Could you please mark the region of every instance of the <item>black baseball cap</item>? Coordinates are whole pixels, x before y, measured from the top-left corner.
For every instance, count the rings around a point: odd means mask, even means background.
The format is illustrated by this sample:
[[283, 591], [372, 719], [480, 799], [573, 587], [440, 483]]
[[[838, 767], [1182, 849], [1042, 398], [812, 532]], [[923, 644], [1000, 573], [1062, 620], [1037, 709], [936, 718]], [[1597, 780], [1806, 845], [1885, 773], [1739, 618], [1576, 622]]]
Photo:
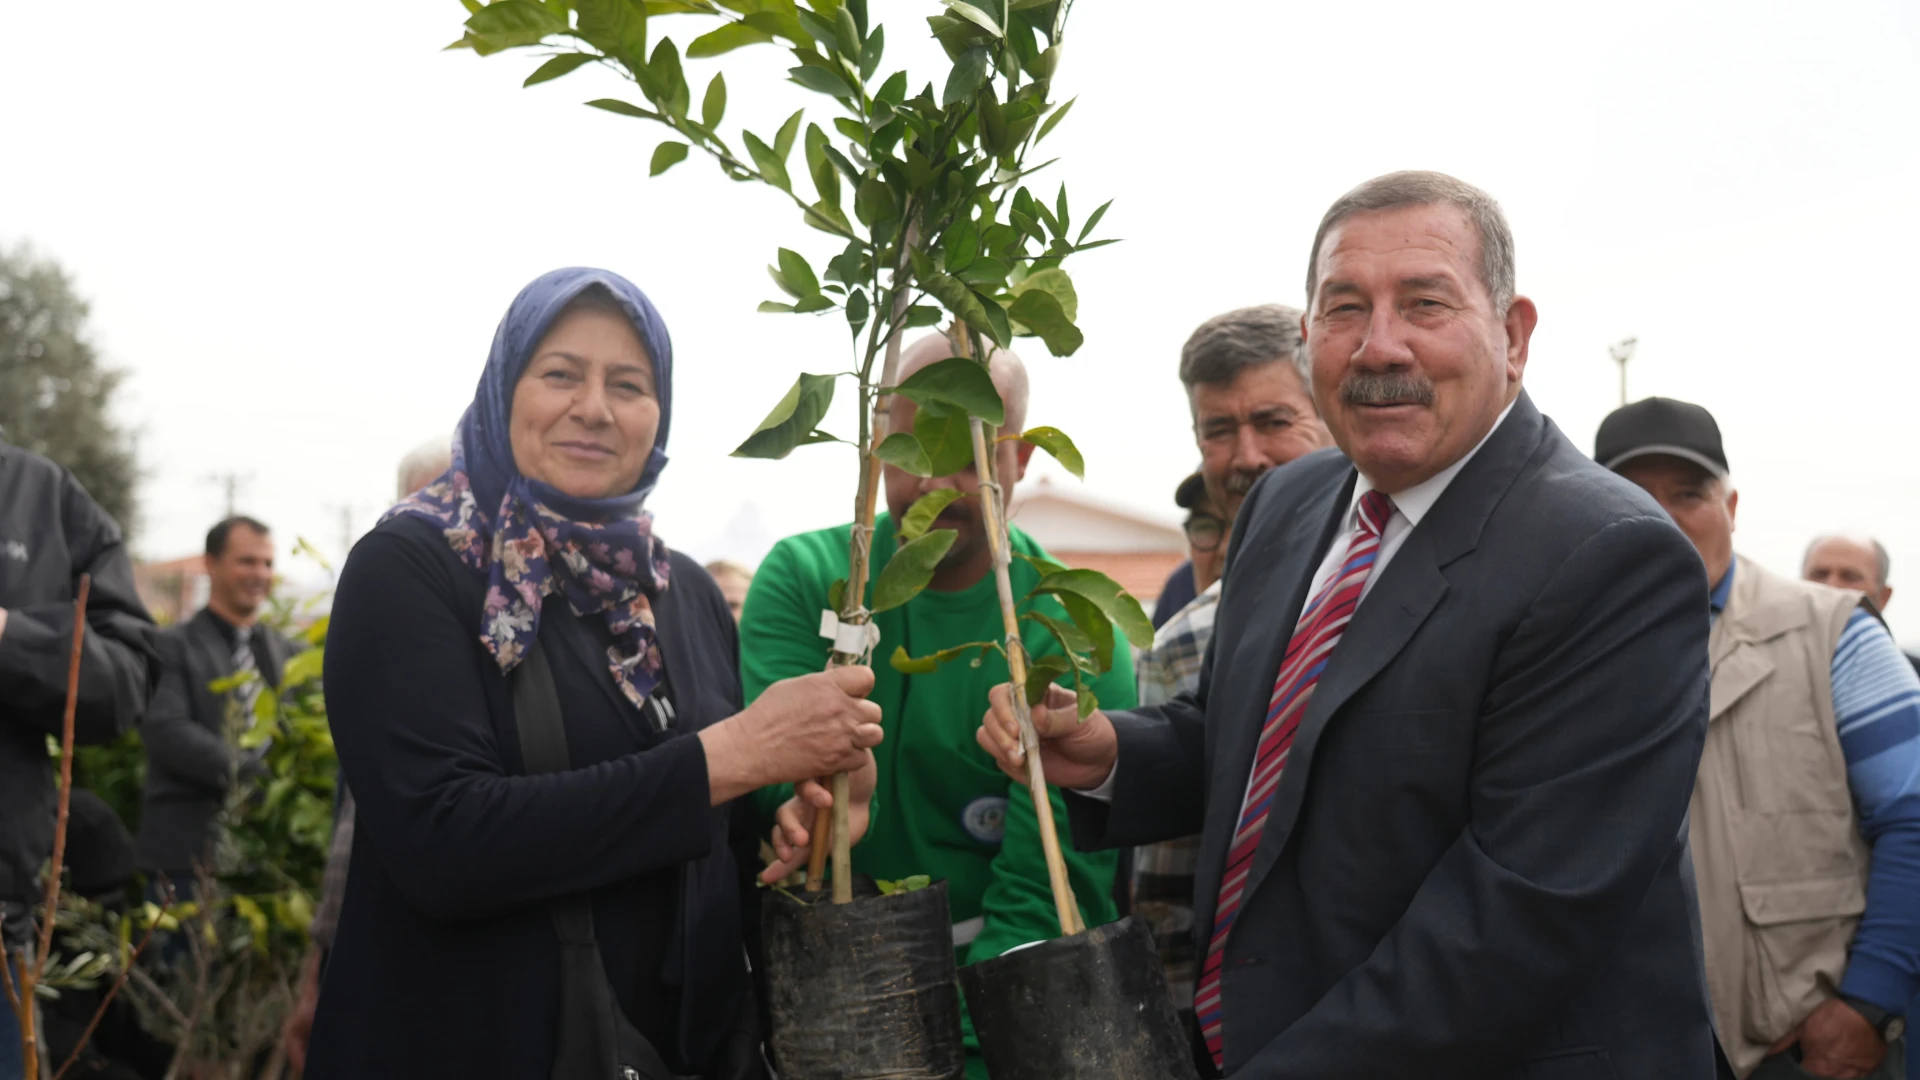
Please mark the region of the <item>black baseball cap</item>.
[[1662, 397], [1649, 397], [1619, 408], [1605, 418], [1596, 436], [1594, 458], [1605, 467], [1613, 471], [1632, 459], [1653, 455], [1673, 456], [1698, 464], [1717, 477], [1726, 478], [1730, 472], [1718, 425], [1709, 411], [1699, 405]]
[[1181, 481], [1176, 491], [1175, 498], [1176, 505], [1181, 509], [1192, 510], [1200, 503], [1204, 495], [1204, 478], [1198, 470]]

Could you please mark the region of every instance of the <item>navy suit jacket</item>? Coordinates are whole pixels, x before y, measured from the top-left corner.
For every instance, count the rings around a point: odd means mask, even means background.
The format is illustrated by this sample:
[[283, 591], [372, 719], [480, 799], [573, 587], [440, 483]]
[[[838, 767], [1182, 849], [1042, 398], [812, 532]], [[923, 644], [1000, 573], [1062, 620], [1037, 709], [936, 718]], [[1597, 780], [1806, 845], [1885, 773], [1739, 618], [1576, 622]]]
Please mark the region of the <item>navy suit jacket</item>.
[[[1228, 1075], [1249, 1080], [1483, 1077], [1708, 1080], [1715, 1069], [1685, 819], [1708, 719], [1707, 586], [1700, 557], [1650, 498], [1582, 455], [1522, 394], [1505, 421], [1459, 473], [1376, 580], [1325, 668], [1295, 737], [1223, 961], [1223, 1038]], [[1113, 715], [1120, 750], [1111, 804], [1070, 798], [1076, 841], [1084, 846], [1132, 845], [1201, 832], [1194, 928], [1204, 952], [1225, 860], [1276, 671], [1312, 578], [1349, 505], [1356, 475], [1346, 458], [1327, 450], [1272, 471], [1251, 490], [1235, 526], [1217, 623], [1198, 691], [1163, 706]]]

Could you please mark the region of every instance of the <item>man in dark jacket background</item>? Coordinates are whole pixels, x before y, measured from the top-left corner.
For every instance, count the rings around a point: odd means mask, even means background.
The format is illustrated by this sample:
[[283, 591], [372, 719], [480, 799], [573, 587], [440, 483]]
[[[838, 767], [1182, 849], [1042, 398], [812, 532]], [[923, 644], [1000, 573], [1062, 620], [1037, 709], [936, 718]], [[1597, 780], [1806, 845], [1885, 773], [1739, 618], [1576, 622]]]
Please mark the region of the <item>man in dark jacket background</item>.
[[[162, 675], [141, 734], [149, 763], [135, 856], [142, 871], [167, 878], [182, 896], [193, 891], [197, 865], [209, 863], [211, 831], [235, 779], [261, 762], [265, 750], [242, 751], [234, 738], [251, 725], [254, 704], [262, 694], [271, 694], [295, 648], [285, 637], [257, 622], [272, 587], [273, 543], [268, 527], [252, 518], [237, 516], [220, 521], [208, 532], [205, 549], [209, 586], [208, 605], [187, 621], [160, 634]], [[249, 670], [259, 676], [216, 694], [211, 684]]]
[[[138, 596], [120, 527], [99, 507], [66, 469], [43, 457], [0, 441], [0, 913], [4, 913], [4, 937], [10, 949], [24, 950], [38, 877], [52, 850], [55, 792], [46, 738], [61, 734], [73, 632], [73, 603], [80, 574], [92, 577], [75, 718], [77, 743], [107, 742], [138, 723], [147, 706], [153, 680], [151, 620]], [[0, 1080], [20, 1076], [18, 1037], [11, 1009], [0, 1009]]]

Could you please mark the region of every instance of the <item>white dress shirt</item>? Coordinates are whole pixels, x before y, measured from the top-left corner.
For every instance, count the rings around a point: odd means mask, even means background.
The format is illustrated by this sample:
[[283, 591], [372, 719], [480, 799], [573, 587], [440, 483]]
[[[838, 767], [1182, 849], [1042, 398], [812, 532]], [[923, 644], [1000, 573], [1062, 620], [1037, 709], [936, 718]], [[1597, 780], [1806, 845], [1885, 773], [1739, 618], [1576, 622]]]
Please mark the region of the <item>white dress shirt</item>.
[[[1480, 442], [1461, 458], [1430, 478], [1390, 496], [1394, 511], [1385, 526], [1372, 569], [1364, 583], [1360, 603], [1364, 600], [1411, 532], [1429, 512], [1455, 477], [1479, 451], [1504, 422], [1513, 407], [1510, 402]], [[1306, 595], [1309, 599], [1321, 590], [1343, 564], [1355, 534], [1360, 497], [1376, 488], [1363, 472], [1358, 477], [1340, 526], [1325, 552]], [[1097, 788], [1080, 790], [1080, 794], [1105, 801], [1111, 799], [1117, 767]]]

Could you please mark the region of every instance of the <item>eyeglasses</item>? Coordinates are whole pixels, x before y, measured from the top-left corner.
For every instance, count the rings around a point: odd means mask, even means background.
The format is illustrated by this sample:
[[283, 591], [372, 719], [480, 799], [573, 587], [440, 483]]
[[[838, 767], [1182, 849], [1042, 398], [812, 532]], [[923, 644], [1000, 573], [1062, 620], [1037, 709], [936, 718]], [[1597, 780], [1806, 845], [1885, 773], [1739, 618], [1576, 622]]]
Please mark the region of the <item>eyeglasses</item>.
[[1183, 527], [1190, 546], [1196, 551], [1210, 553], [1218, 549], [1225, 538], [1227, 531], [1227, 521], [1209, 514], [1194, 512], [1189, 515]]

